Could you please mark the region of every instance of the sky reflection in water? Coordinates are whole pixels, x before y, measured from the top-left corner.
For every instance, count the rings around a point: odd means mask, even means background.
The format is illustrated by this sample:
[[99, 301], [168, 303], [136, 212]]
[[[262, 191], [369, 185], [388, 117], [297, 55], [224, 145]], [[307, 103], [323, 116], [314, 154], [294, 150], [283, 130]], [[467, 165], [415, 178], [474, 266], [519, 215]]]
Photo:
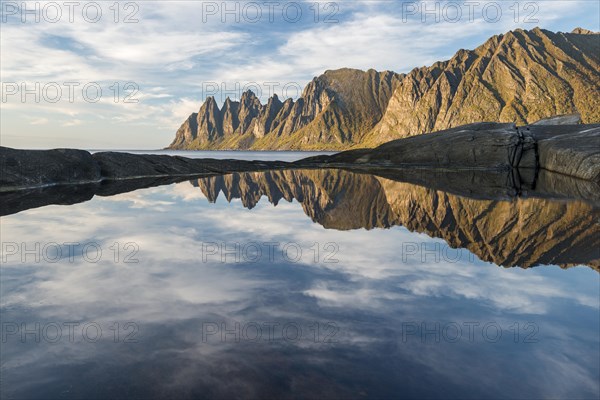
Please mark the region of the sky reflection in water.
[[[598, 272], [585, 265], [564, 270], [554, 266], [504, 268], [483, 261], [466, 250], [449, 249], [445, 241], [400, 227], [344, 230], [327, 229], [309, 219], [298, 202], [280, 201], [276, 208], [263, 197], [250, 211], [235, 197], [229, 204], [222, 194], [210, 205], [201, 189], [187, 182], [94, 199], [74, 206], [48, 206], [1, 218], [2, 241], [26, 245], [77, 242], [72, 263], [63, 244], [61, 260], [48, 262], [55, 254], [52, 249], [36, 263], [32, 254], [22, 263], [20, 254], [7, 256], [2, 265], [2, 398], [155, 397], [411, 397], [570, 397], [599, 397], [599, 337], [600, 282]], [[102, 250], [100, 261], [93, 263], [94, 249], [89, 249], [87, 260], [80, 253], [86, 243], [96, 243]], [[432, 253], [413, 252], [408, 243], [443, 250]], [[139, 251], [124, 263], [135, 247], [125, 248], [126, 243], [135, 243]], [[230, 250], [221, 263], [220, 242]], [[237, 242], [242, 246], [238, 259], [231, 252]], [[65, 323], [75, 322], [72, 341]], [[264, 243], [278, 243], [272, 256]], [[120, 250], [117, 263], [113, 246], [116, 241]], [[55, 326], [61, 326], [62, 334], [57, 340]], [[103, 337], [94, 340], [99, 326]], [[296, 261], [296, 250], [302, 249], [302, 256]]]

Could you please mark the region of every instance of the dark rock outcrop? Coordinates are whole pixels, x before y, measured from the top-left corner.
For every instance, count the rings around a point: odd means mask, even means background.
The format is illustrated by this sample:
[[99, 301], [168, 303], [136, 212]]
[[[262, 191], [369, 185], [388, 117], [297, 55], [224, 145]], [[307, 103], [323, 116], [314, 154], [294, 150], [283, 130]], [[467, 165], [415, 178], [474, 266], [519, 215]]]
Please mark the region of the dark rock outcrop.
[[89, 152], [81, 150], [70, 149], [40, 150], [21, 150], [4, 147], [0, 147], [0, 192], [28, 188], [36, 188], [58, 184], [79, 184], [99, 182], [102, 178], [99, 166]]
[[550, 171], [591, 181], [600, 182], [600, 124], [595, 125], [556, 125], [552, 126], [540, 125], [533, 125], [528, 128], [537, 144], [538, 159], [540, 168]]
[[537, 175], [539, 169], [550, 171], [585, 180], [600, 182], [600, 125], [548, 125], [542, 124], [519, 127], [510, 124], [480, 123], [468, 125], [426, 135], [420, 135], [392, 141], [373, 149], [350, 150], [330, 156], [318, 156], [302, 160], [294, 164], [348, 168], [392, 168], [399, 169], [422, 168], [440, 170], [517, 170], [522, 176]]
[[[469, 125], [425, 135], [421, 135], [391, 142], [382, 145], [356, 159], [355, 163], [398, 167], [413, 166], [450, 169], [486, 169], [507, 170], [513, 168], [536, 168], [535, 151], [535, 144], [531, 135], [523, 135], [514, 124], [503, 124], [481, 123]], [[336, 156], [343, 159], [343, 152]]]
[[[541, 169], [596, 183], [600, 183], [600, 125], [533, 125], [519, 128], [511, 124], [478, 123], [439, 132], [392, 141], [373, 149], [350, 150], [329, 156], [311, 157], [291, 163], [272, 161], [267, 162], [234, 160], [194, 159], [176, 156], [132, 154], [116, 152], [100, 152], [92, 155], [86, 151], [61, 149], [44, 151], [18, 150], [0, 147], [0, 154], [2, 191], [6, 191], [63, 184], [77, 184], [113, 180], [206, 175], [288, 168], [338, 168], [369, 171], [393, 170], [396, 175], [414, 178], [419, 175], [436, 177], [438, 185], [461, 187], [457, 172], [470, 171], [469, 177], [476, 176], [482, 187], [482, 192], [497, 190], [504, 186], [520, 189], [533, 186]], [[418, 171], [436, 171], [435, 175]]]
[[145, 179], [187, 177], [220, 174], [244, 171], [256, 171], [289, 167], [290, 163], [275, 161], [269, 162], [236, 160], [194, 159], [176, 156], [135, 154], [120, 152], [100, 152], [92, 154], [83, 150], [65, 149], [43, 150], [20, 150], [0, 146], [0, 192], [40, 188], [61, 185], [76, 185], [111, 181]]

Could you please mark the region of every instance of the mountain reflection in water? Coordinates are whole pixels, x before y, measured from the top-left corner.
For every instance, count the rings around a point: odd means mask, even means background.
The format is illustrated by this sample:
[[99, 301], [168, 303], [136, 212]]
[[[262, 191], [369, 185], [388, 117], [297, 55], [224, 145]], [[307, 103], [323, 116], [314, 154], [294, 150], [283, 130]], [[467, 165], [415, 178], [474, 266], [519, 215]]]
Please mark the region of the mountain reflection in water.
[[325, 228], [337, 230], [387, 228], [398, 225], [429, 236], [443, 239], [453, 248], [466, 248], [483, 260], [507, 267], [517, 266], [526, 267], [551, 264], [565, 267], [584, 264], [596, 269], [600, 268], [600, 210], [585, 201], [564, 201], [539, 198], [517, 198], [510, 200], [483, 200], [464, 197], [416, 185], [370, 175], [331, 169], [323, 170], [289, 170], [234, 174], [193, 180], [192, 185], [199, 187], [210, 202], [215, 202], [221, 191], [228, 200], [239, 198], [244, 206], [252, 210], [264, 195], [275, 206], [283, 199], [289, 202], [296, 199], [308, 217]]
[[[228, 201], [239, 198], [246, 208], [253, 209], [264, 195], [275, 206], [282, 200], [299, 202], [307, 216], [325, 228], [339, 230], [386, 228], [402, 225], [411, 231], [442, 239], [452, 248], [466, 248], [482, 260], [506, 267], [518, 266], [525, 268], [541, 265], [557, 265], [566, 267], [583, 264], [600, 271], [600, 187], [594, 182], [582, 181], [551, 173], [541, 173], [534, 188], [521, 186], [522, 177], [517, 177], [518, 188], [511, 173], [481, 173], [471, 172], [432, 174], [411, 171], [373, 174], [352, 172], [338, 169], [289, 169], [219, 175], [190, 180], [192, 185], [199, 188], [210, 202], [215, 202], [221, 191]], [[7, 215], [50, 204], [72, 204], [87, 201], [96, 196], [111, 196], [144, 188], [184, 181], [183, 177], [107, 181], [97, 185], [58, 186], [34, 190], [0, 193], [0, 215]]]

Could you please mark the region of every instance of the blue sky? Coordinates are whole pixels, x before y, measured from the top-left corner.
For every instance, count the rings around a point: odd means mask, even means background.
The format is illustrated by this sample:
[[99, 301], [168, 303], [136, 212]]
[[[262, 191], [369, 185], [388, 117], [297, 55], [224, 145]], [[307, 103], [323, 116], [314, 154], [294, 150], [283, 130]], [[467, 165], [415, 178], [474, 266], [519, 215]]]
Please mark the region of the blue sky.
[[117, 8], [114, 1], [79, 2], [73, 7], [64, 2], [26, 2], [29, 13], [24, 13], [20, 3], [2, 0], [1, 57], [2, 102], [1, 107], [1, 145], [22, 148], [75, 147], [93, 149], [156, 149], [168, 145], [182, 121], [198, 108], [207, 95], [213, 94], [220, 104], [227, 95], [236, 99], [244, 88], [252, 88], [264, 101], [272, 91], [283, 97], [298, 97], [298, 89], [325, 70], [346, 67], [407, 72], [413, 68], [449, 58], [460, 48], [475, 48], [489, 37], [516, 28], [531, 29], [536, 26], [555, 31], [570, 31], [577, 26], [600, 31], [599, 1], [436, 1], [414, 2], [384, 1], [293, 2], [233, 1], [120, 1]]

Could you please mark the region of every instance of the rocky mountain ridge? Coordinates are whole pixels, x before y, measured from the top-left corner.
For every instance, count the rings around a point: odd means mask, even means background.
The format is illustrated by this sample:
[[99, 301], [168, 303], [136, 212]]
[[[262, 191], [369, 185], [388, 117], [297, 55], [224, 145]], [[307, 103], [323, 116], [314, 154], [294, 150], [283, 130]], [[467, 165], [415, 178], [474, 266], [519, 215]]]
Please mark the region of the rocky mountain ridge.
[[252, 91], [245, 91], [238, 102], [227, 98], [220, 109], [214, 98], [209, 96], [198, 112], [190, 115], [177, 132], [176, 137], [169, 147], [173, 149], [252, 148], [270, 148], [273, 141], [279, 141], [283, 147], [300, 134], [302, 138], [298, 145], [316, 143], [349, 143], [355, 141], [354, 133], [370, 131], [383, 116], [388, 102], [402, 75], [387, 71], [379, 72], [374, 70], [364, 71], [352, 69], [343, 69], [334, 71], [327, 71], [322, 75], [313, 79], [304, 89], [302, 95], [298, 100], [288, 99], [283, 102], [274, 94], [264, 106]]
[[344, 69], [326, 72], [308, 83], [299, 99], [281, 101], [275, 94], [264, 106], [252, 91], [243, 93], [239, 102], [228, 98], [220, 109], [213, 97], [209, 97], [197, 113], [192, 113], [179, 129], [169, 149], [345, 149], [357, 147], [372, 147], [394, 139], [446, 129], [465, 124], [485, 121], [517, 123], [521, 125], [559, 114], [579, 113], [584, 123], [600, 123], [600, 34], [579, 28], [570, 33], [554, 32], [536, 28], [532, 30], [517, 30], [494, 36], [474, 50], [459, 50], [450, 60], [436, 63], [428, 67], [415, 68], [406, 75], [387, 71]]

